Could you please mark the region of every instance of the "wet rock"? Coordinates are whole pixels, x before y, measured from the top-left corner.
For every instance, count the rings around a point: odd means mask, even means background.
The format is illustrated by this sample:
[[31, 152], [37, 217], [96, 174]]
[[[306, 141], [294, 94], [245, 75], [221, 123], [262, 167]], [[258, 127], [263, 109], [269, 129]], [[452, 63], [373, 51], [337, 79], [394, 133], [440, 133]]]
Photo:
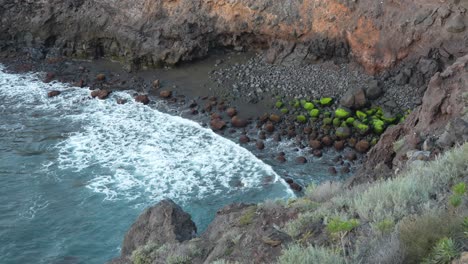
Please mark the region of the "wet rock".
[[241, 135], [239, 139], [239, 141], [241, 144], [245, 144], [250, 142], [250, 138], [246, 135]]
[[447, 31], [453, 33], [460, 33], [464, 31], [466, 27], [464, 23], [463, 16], [459, 14], [454, 16], [447, 22], [446, 29]]
[[317, 149], [313, 151], [313, 155], [316, 157], [322, 157], [322, 151]]
[[237, 115], [237, 110], [234, 108], [231, 107], [226, 109], [226, 113], [229, 117], [233, 117]]
[[268, 131], [266, 132], [271, 133], [275, 131], [275, 127], [271, 122], [267, 122], [264, 126], [265, 131]]
[[347, 151], [344, 155], [344, 158], [349, 161], [353, 161], [357, 159], [357, 155], [354, 151], [350, 150], [351, 151]]
[[345, 174], [351, 173], [350, 172], [350, 168], [346, 166], [343, 166], [342, 168], [341, 166], [340, 173]]
[[82, 78], [81, 80], [75, 83], [76, 88], [77, 87], [82, 88], [85, 86], [85, 82]]
[[107, 90], [95, 90], [91, 92], [91, 96], [92, 98], [96, 98], [97, 97], [99, 99], [103, 100], [107, 98], [110, 94], [111, 92]]
[[127, 100], [120, 98], [116, 100], [117, 104], [122, 105], [127, 103]]
[[159, 95], [161, 98], [165, 98], [166, 99], [171, 97], [172, 96], [172, 92], [167, 90], [164, 90], [160, 92]]
[[355, 147], [355, 146], [357, 142], [358, 141], [354, 138], [350, 138], [351, 139], [347, 139], [349, 140], [347, 141], [349, 146], [351, 147]]
[[192, 115], [198, 115], [199, 113], [200, 112], [196, 109], [191, 109], [190, 111]]
[[334, 144], [334, 148], [338, 151], [342, 151], [343, 150], [345, 146], [344, 141], [336, 141]]
[[281, 163], [285, 163], [286, 162], [286, 158], [285, 157], [281, 155], [282, 156], [278, 156], [277, 155], [276, 160]]
[[322, 147], [322, 145], [320, 141], [316, 140], [310, 140], [309, 143], [309, 145], [312, 149], [317, 150], [321, 149]]
[[280, 133], [276, 133], [273, 137], [273, 140], [276, 142], [280, 142], [282, 139]]
[[294, 182], [290, 184], [289, 183], [290, 188], [295, 191], [300, 192], [301, 192], [303, 188], [298, 184]]
[[266, 133], [264, 131], [260, 131], [258, 138], [261, 140], [265, 140], [266, 138]]
[[231, 122], [232, 126], [238, 128], [243, 128], [247, 126], [248, 125], [248, 121], [240, 118], [236, 116], [234, 116], [233, 118], [232, 116]]
[[332, 166], [328, 168], [328, 173], [332, 175], [336, 175], [337, 173], [337, 171], [335, 167]]
[[196, 235], [197, 229], [189, 214], [185, 212], [171, 200], [167, 199], [160, 202], [156, 205], [145, 210], [132, 225], [130, 229], [125, 236], [121, 253], [122, 256], [130, 256], [134, 250], [141, 246], [153, 243], [159, 244], [180, 242], [192, 239]]
[[45, 83], [50, 83], [55, 77], [55, 73], [51, 72], [48, 72], [46, 75], [45, 79], [42, 81]]
[[348, 138], [351, 134], [351, 129], [347, 127], [339, 127], [338, 129], [337, 127], [336, 133], [335, 131], [336, 136], [340, 138], [340, 139], [344, 139]]
[[99, 81], [105, 81], [106, 79], [106, 78], [105, 74], [99, 74], [96, 76], [96, 80]]
[[198, 106], [198, 103], [197, 102], [193, 100], [193, 101], [190, 102], [189, 107], [190, 108], [194, 108]]
[[52, 91], [49, 91], [47, 95], [48, 95], [49, 98], [57, 96], [61, 94], [61, 92], [56, 90]]
[[160, 87], [160, 80], [157, 79], [153, 81], [152, 85], [153, 89], [159, 89]]
[[269, 120], [275, 123], [279, 123], [281, 121], [281, 117], [280, 116], [275, 114], [271, 114], [269, 117]]
[[323, 137], [321, 141], [324, 146], [331, 146], [333, 144], [333, 140], [328, 136], [324, 136], [326, 137]]
[[362, 153], [366, 153], [368, 151], [370, 147], [370, 143], [366, 140], [361, 140], [356, 144], [355, 148], [358, 152]]
[[307, 159], [305, 157], [301, 156], [299, 157], [297, 157], [295, 161], [296, 161], [297, 164], [303, 164], [307, 163]]
[[226, 124], [224, 121], [218, 118], [216, 119], [214, 119], [210, 121], [210, 126], [213, 130], [217, 131], [218, 130], [223, 130], [221, 129], [225, 128]]
[[141, 103], [145, 105], [149, 104], [150, 102], [149, 97], [146, 95], [138, 95], [136, 96], [135, 97], [135, 102]]
[[257, 149], [262, 150], [265, 148], [265, 145], [263, 141], [262, 140], [258, 140], [256, 143], [256, 145]]

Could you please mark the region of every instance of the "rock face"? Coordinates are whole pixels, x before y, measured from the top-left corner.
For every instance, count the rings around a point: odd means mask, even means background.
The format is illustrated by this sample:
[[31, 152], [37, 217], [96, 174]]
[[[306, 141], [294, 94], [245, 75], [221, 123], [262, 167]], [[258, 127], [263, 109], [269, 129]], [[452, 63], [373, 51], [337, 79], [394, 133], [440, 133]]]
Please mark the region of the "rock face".
[[[378, 143], [367, 153], [368, 159], [349, 182], [354, 184], [374, 180], [378, 178], [387, 176], [394, 171], [405, 167], [408, 159], [407, 152], [424, 149], [434, 155], [451, 147], [455, 144], [468, 141], [468, 55], [460, 58], [452, 65], [441, 72], [436, 73], [431, 79], [424, 96], [422, 104], [411, 113], [402, 124], [389, 128], [381, 137]], [[427, 142], [435, 142], [434, 144]]]
[[150, 243], [162, 243], [180, 242], [191, 239], [195, 236], [197, 229], [191, 218], [191, 216], [185, 212], [176, 204], [171, 200], [164, 200], [156, 205], [145, 210], [138, 218], [127, 233], [122, 246], [122, 258], [130, 256], [133, 251], [140, 246]]
[[61, 1], [57, 0], [29, 1], [0, 0], [0, 50], [18, 51], [17, 47], [22, 47], [25, 52], [34, 57], [55, 57], [64, 55], [79, 58], [109, 57], [140, 66], [157, 66], [163, 64], [173, 64], [205, 56], [211, 48], [233, 46], [236, 50], [255, 49], [266, 49], [266, 59], [271, 62], [310, 62], [318, 58], [351, 57], [362, 64], [367, 71], [374, 72], [390, 67], [402, 60], [429, 56], [445, 62], [466, 52], [467, 2], [429, 0], [421, 2], [409, 0], [380, 2], [372, 0], [352, 1], [333, 0], [329, 1], [301, 0], [290, 0], [287, 5], [282, 1], [256, 0], [222, 0], [218, 1], [186, 0], [171, 1], [151, 0], [75, 0]]

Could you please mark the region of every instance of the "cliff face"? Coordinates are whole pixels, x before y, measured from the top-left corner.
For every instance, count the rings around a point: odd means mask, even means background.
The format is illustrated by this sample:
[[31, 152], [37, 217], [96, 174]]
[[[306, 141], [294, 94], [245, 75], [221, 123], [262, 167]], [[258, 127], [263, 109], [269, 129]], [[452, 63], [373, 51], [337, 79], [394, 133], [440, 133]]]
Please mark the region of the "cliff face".
[[31, 1], [0, 0], [0, 49], [5, 50], [17, 47], [39, 48], [40, 52], [32, 55], [53, 57], [60, 55], [76, 57], [107, 57], [137, 64], [150, 66], [176, 63], [202, 57], [215, 47], [233, 47], [237, 49], [267, 49], [267, 59], [271, 62], [292, 61], [310, 61], [318, 58], [351, 57], [361, 63], [368, 72], [376, 72], [390, 67], [404, 59], [415, 59], [421, 57], [435, 57], [445, 62], [463, 54], [468, 46], [466, 1], [384, 1], [362, 0], [358, 1], [336, 0], [327, 1], [307, 0], [276, 1], [270, 0], [233, 0], [229, 1], [197, 0], [141, 0], [131, 1], [99, 0], [53, 0]]

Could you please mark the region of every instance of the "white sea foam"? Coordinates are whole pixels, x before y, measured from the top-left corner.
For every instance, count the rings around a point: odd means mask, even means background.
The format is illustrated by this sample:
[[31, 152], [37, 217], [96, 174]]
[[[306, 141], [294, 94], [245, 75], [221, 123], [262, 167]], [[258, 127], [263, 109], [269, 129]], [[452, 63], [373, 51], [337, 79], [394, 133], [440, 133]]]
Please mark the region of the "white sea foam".
[[[195, 196], [200, 198], [237, 189], [241, 191], [248, 188], [261, 188], [268, 178], [273, 178], [272, 184], [284, 184], [285, 193], [288, 188], [271, 167], [265, 164], [248, 151], [235, 143], [216, 134], [192, 121], [162, 113], [150, 107], [133, 102], [131, 96], [132, 92], [116, 92], [107, 100], [98, 100], [88, 99], [90, 90], [70, 87], [60, 83], [43, 84], [33, 75], [18, 75], [3, 73], [0, 68], [0, 100], [16, 100], [18, 109], [26, 107], [32, 110], [46, 110], [49, 118], [55, 118], [66, 124], [77, 124], [75, 131], [66, 135], [66, 139], [57, 145], [59, 153], [57, 164], [61, 170], [84, 171], [93, 175], [86, 186], [95, 192], [104, 194], [107, 199], [134, 199], [143, 197], [155, 200], [167, 197], [182, 201]], [[59, 90], [64, 92], [59, 96], [54, 98], [47, 98], [46, 90]], [[127, 99], [128, 103], [124, 105], [116, 105], [116, 97]]]

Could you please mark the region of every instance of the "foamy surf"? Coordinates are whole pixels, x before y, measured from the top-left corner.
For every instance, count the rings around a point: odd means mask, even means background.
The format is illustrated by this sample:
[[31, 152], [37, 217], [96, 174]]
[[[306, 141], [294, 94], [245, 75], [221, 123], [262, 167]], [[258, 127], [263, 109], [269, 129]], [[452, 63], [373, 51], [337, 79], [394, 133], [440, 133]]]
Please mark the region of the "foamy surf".
[[[163, 198], [171, 198], [182, 202], [194, 198], [200, 199], [224, 193], [241, 192], [248, 189], [261, 188], [270, 184], [279, 184], [284, 186], [284, 191], [288, 196], [293, 195], [287, 186], [271, 167], [258, 159], [250, 152], [235, 143], [216, 134], [192, 121], [162, 113], [150, 107], [133, 102], [132, 97], [133, 91], [113, 93], [109, 99], [104, 101], [89, 99], [89, 89], [70, 87], [61, 83], [44, 84], [34, 75], [17, 75], [0, 72], [0, 87], [3, 100], [18, 100], [18, 110], [28, 107], [32, 113], [36, 109], [47, 113], [47, 118], [54, 118], [66, 123], [76, 123], [79, 128], [64, 135], [65, 139], [56, 145], [59, 155], [56, 162], [60, 169], [78, 171], [87, 170], [93, 173], [92, 179], [86, 182], [86, 187], [94, 192], [102, 194], [104, 199], [111, 200], [125, 199], [130, 200], [141, 198], [154, 202]], [[47, 98], [47, 93], [50, 89], [64, 91], [59, 97]], [[115, 98], [127, 99], [128, 103], [124, 105], [117, 105]]]

